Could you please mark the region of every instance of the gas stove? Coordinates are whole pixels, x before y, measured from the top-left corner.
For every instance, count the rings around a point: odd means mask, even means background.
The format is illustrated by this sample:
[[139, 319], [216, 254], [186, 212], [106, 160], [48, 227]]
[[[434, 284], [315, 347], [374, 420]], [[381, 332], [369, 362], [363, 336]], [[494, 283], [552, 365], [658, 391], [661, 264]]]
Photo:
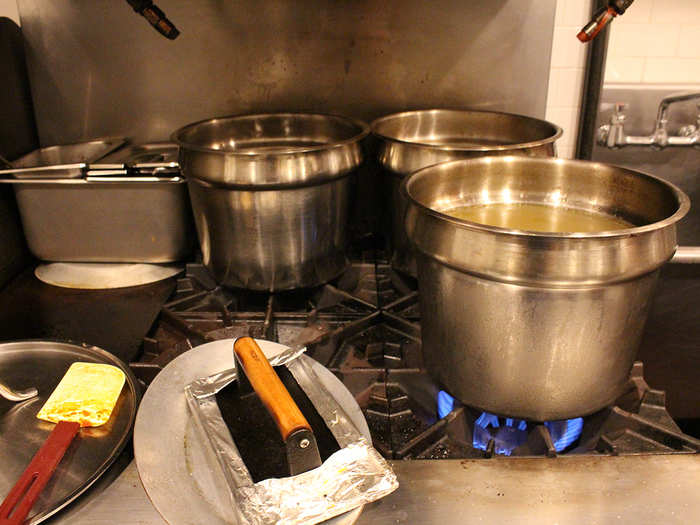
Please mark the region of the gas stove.
[[158, 320], [144, 341], [142, 358], [130, 365], [146, 383], [172, 359], [195, 346], [209, 341], [248, 335], [289, 344], [307, 338], [307, 353], [337, 375], [357, 400], [368, 423], [375, 448], [387, 459], [482, 459], [501, 455], [526, 457], [571, 455], [688, 454], [700, 452], [700, 440], [684, 435], [665, 408], [665, 392], [650, 388], [644, 379], [642, 362], [637, 362], [631, 371], [626, 392], [612, 405], [592, 415], [567, 421], [532, 422], [503, 417], [460, 404], [431, 379], [423, 366], [416, 281], [393, 271], [379, 249], [356, 250], [354, 261], [341, 277], [319, 288], [276, 293], [262, 293], [218, 287], [201, 264], [190, 264], [162, 309]]
[[[351, 251], [352, 263], [343, 275], [322, 287], [271, 294], [220, 288], [200, 263], [189, 264], [180, 279], [130, 289], [96, 292], [60, 289], [41, 284], [27, 271], [0, 294], [0, 332], [4, 339], [53, 338], [79, 340], [80, 334], [90, 333], [95, 343], [126, 359], [145, 386], [176, 356], [208, 341], [247, 335], [289, 343], [308, 340], [308, 354], [335, 373], [356, 398], [368, 422], [376, 449], [389, 460], [400, 481], [399, 489], [381, 501], [366, 506], [357, 523], [457, 523], [498, 522], [531, 523], [650, 522], [687, 523], [700, 513], [700, 502], [695, 494], [700, 475], [699, 440], [682, 433], [665, 408], [664, 393], [647, 386], [641, 362], [632, 367], [627, 392], [613, 405], [578, 422], [525, 422], [488, 414], [456, 402], [431, 379], [423, 366], [417, 282], [391, 270], [384, 252], [369, 241]], [[98, 522], [132, 524], [164, 524], [141, 485], [135, 463], [127, 453], [85, 495], [50, 521], [54, 523], [92, 524]], [[140, 344], [134, 337], [141, 330]], [[569, 435], [579, 427], [581, 434]]]

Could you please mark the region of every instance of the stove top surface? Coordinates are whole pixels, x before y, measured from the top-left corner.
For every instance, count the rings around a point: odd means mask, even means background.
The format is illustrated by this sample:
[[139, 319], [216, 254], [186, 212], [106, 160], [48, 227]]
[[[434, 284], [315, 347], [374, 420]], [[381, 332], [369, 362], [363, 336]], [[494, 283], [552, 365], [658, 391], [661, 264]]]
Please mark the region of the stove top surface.
[[[307, 353], [335, 373], [355, 397], [363, 411], [371, 431], [374, 445], [387, 459], [489, 458], [498, 455], [529, 456], [697, 453], [700, 449], [700, 440], [683, 434], [666, 410], [664, 392], [650, 388], [644, 380], [642, 363], [636, 363], [631, 372], [627, 391], [611, 406], [578, 422], [526, 422], [490, 415], [451, 400], [430, 377], [423, 366], [416, 281], [395, 272], [371, 251], [363, 252], [339, 279], [318, 288], [276, 293], [262, 293], [221, 288], [210, 277], [202, 265], [191, 264], [162, 310], [158, 321], [145, 341], [143, 357], [131, 366], [146, 382], [173, 358], [195, 346], [213, 340], [247, 335], [291, 344], [301, 339], [310, 340]], [[561, 436], [577, 424], [581, 433], [565, 442]]]
[[[646, 520], [685, 523], [697, 513], [697, 498], [693, 497], [698, 471], [698, 440], [681, 433], [665, 407], [664, 393], [647, 386], [640, 363], [633, 368], [627, 393], [615, 405], [584, 419], [581, 436], [563, 451], [557, 451], [556, 441], [545, 424], [528, 424], [523, 442], [519, 421], [491, 417], [456, 402], [448, 413], [438, 409], [439, 388], [425, 372], [421, 358], [420, 319], [415, 282], [391, 271], [379, 253], [369, 250], [353, 254], [354, 263], [342, 277], [319, 288], [274, 294], [262, 294], [218, 288], [201, 265], [191, 264], [182, 278], [113, 293], [59, 290], [36, 281], [30, 270], [0, 292], [0, 339], [54, 337], [94, 343], [120, 355], [146, 384], [175, 356], [209, 340], [248, 334], [288, 343], [314, 332], [308, 353], [337, 374], [359, 402], [370, 426], [376, 448], [389, 459], [400, 480], [400, 489], [380, 503], [365, 508], [360, 523], [408, 522], [434, 523], [499, 522], [515, 519], [519, 524], [547, 521], [585, 522], [590, 508], [590, 501], [599, 501], [597, 517], [603, 521], [637, 522]], [[90, 494], [52, 520], [57, 523], [92, 523], [112, 519], [119, 512], [123, 523], [163, 523], [140, 485], [134, 462], [121, 472], [131, 458], [125, 453], [121, 464], [111, 469]], [[474, 446], [474, 428], [486, 439], [483, 449]], [[509, 457], [499, 456], [498, 451], [514, 444]], [[471, 512], [464, 516], [465, 502]]]

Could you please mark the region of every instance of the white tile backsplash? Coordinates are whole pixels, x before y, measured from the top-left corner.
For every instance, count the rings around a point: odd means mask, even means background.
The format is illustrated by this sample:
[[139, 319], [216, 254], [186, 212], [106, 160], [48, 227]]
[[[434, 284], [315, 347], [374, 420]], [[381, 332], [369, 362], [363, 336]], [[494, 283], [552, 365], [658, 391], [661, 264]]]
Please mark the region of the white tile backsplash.
[[15, 23], [19, 25], [19, 16], [17, 4], [17, 0], [0, 0], [0, 16], [5, 17], [12, 19]]
[[575, 153], [577, 128], [587, 52], [587, 46], [577, 40], [576, 35], [584, 24], [590, 19], [591, 0], [557, 0], [547, 101], [546, 119], [562, 127], [564, 132], [557, 143], [558, 157], [573, 158]]
[[642, 83], [676, 83], [687, 84], [700, 82], [700, 58], [648, 58], [646, 61]]
[[557, 144], [560, 151], [560, 157], [562, 151], [575, 148], [578, 123], [578, 106], [554, 108], [548, 108], [546, 115], [546, 119], [558, 125], [563, 129], [563, 133]]
[[654, 24], [645, 29], [646, 35], [647, 51], [645, 56], [654, 57], [670, 57], [677, 56], [678, 52], [679, 40], [680, 34], [678, 25], [670, 24]]
[[557, 11], [559, 11], [559, 4], [562, 4], [561, 15], [558, 22], [555, 22], [556, 25], [565, 26], [577, 26], [580, 28], [584, 23], [590, 19], [590, 1], [572, 0], [557, 1]]
[[649, 26], [646, 24], [619, 24], [614, 20], [614, 27], [611, 27], [610, 36], [608, 46], [608, 60], [613, 57], [643, 57], [646, 52], [646, 42], [641, 47], [636, 38], [636, 33], [640, 28]]
[[615, 21], [611, 34], [608, 51], [610, 57], [645, 57], [649, 56], [660, 57], [672, 57], [677, 56], [680, 36], [678, 25], [628, 24], [626, 19], [622, 18]]
[[552, 107], [569, 107], [575, 105], [583, 82], [584, 72], [583, 68], [573, 68], [569, 69], [553, 69], [550, 73], [550, 79], [554, 85], [550, 84], [548, 96], [548, 104]]
[[581, 26], [564, 26], [556, 27], [555, 25], [553, 40], [551, 67], [558, 68], [584, 67], [586, 54], [584, 45], [579, 42], [576, 36]]
[[637, 83], [642, 82], [643, 78], [645, 62], [645, 58], [641, 57], [630, 57], [609, 55], [606, 67], [605, 80], [609, 83], [613, 82], [618, 83]]
[[624, 13], [623, 18], [626, 21], [631, 24], [642, 24], [651, 23], [652, 19], [651, 16], [654, 0], [635, 0], [632, 6]]
[[605, 83], [670, 84], [700, 84], [700, 0], [636, 0], [624, 15], [614, 20], [612, 24], [605, 78]]
[[700, 24], [696, 25], [685, 25], [681, 27], [679, 38], [678, 56], [688, 58], [698, 57], [700, 54], [699, 50], [700, 46]]
[[700, 2], [697, 0], [652, 0], [651, 20], [653, 23], [664, 24], [668, 23], [673, 24], [690, 24], [694, 19], [696, 26], [700, 19]]

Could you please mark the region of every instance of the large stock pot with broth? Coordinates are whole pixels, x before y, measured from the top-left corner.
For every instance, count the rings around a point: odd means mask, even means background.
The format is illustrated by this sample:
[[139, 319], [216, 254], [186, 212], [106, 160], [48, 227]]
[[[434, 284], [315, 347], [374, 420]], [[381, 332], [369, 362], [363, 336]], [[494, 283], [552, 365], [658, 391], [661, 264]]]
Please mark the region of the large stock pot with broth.
[[502, 415], [541, 421], [565, 419], [594, 413], [613, 401], [623, 392], [642, 334], [660, 267], [673, 256], [676, 246], [676, 224], [689, 210], [689, 199], [678, 188], [658, 178], [628, 169], [596, 163], [510, 156], [448, 162], [421, 170], [407, 178], [401, 187], [408, 204], [405, 229], [416, 250], [424, 358], [429, 371], [453, 395], [466, 404]]

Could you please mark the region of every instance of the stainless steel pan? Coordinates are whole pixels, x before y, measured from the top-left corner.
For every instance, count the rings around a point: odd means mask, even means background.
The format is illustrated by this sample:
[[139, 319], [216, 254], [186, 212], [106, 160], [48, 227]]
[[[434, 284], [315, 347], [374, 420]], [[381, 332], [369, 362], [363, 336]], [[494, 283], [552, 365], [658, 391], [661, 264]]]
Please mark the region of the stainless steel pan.
[[130, 177], [98, 176], [73, 179], [0, 179], [0, 183], [13, 184], [28, 246], [33, 254], [41, 260], [57, 262], [152, 263], [165, 263], [183, 260], [190, 255], [194, 246], [194, 235], [186, 183], [182, 177]]
[[111, 137], [70, 144], [49, 146], [35, 150], [9, 163], [4, 162], [6, 169], [0, 170], [0, 177], [9, 175], [19, 179], [52, 178], [78, 178], [84, 175], [89, 164], [122, 147], [128, 141], [124, 138], [118, 137]]

